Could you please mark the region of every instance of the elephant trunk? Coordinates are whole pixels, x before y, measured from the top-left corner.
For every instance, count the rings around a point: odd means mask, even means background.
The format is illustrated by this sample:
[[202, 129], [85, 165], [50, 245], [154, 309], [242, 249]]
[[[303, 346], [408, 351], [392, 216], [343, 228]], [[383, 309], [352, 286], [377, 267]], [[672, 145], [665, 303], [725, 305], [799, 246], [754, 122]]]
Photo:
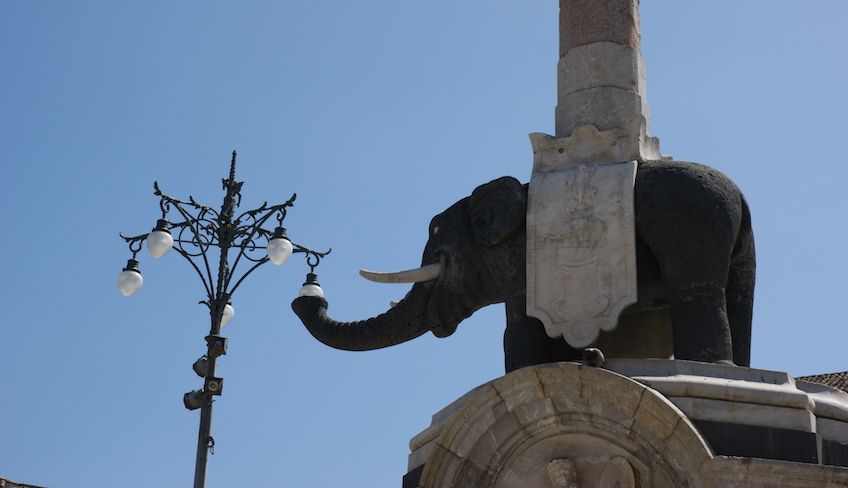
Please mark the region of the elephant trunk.
[[333, 348], [352, 351], [362, 351], [378, 349], [395, 345], [414, 339], [430, 330], [425, 317], [423, 306], [413, 303], [414, 289], [394, 307], [382, 314], [363, 321], [349, 322], [337, 322], [327, 315], [328, 302], [323, 298], [311, 296], [300, 296], [292, 302], [292, 308], [311, 334], [319, 341]]

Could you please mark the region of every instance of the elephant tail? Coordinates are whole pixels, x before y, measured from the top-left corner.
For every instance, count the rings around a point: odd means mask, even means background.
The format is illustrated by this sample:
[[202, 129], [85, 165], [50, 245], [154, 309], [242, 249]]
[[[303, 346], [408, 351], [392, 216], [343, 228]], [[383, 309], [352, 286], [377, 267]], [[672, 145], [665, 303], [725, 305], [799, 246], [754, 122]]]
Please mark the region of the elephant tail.
[[740, 366], [750, 367], [750, 357], [753, 307], [756, 267], [754, 239], [749, 208], [744, 196], [740, 194], [742, 217], [737, 235], [736, 243], [733, 250], [725, 293], [728, 319], [731, 331], [734, 363]]

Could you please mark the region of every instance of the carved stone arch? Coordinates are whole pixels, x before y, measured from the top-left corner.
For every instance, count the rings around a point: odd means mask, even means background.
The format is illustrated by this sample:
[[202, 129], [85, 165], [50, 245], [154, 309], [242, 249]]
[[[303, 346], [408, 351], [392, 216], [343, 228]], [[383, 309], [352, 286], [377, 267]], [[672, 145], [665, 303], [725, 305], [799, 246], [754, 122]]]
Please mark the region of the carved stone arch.
[[569, 363], [560, 363], [524, 368], [479, 387], [467, 395], [462, 407], [447, 420], [421, 473], [420, 486], [428, 488], [455, 487], [596, 487], [700, 487], [699, 474], [702, 464], [713, 457], [708, 445], [681, 411], [655, 391], [628, 378], [606, 370]]

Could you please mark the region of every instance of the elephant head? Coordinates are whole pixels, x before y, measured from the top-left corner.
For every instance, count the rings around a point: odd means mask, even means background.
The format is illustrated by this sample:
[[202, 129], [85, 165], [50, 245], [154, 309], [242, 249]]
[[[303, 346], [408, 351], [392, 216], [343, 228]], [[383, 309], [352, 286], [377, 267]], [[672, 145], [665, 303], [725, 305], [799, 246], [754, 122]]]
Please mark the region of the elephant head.
[[337, 322], [326, 314], [328, 303], [320, 297], [298, 297], [292, 304], [293, 309], [312, 335], [326, 345], [343, 350], [370, 350], [391, 346], [416, 338], [429, 330], [439, 338], [453, 334], [460, 322], [484, 306], [505, 301], [509, 297], [524, 293], [525, 277], [524, 255], [527, 188], [512, 177], [503, 177], [480, 186], [468, 197], [462, 199], [432, 219], [420, 268], [396, 273], [360, 272], [364, 277], [373, 281], [392, 283], [414, 282], [413, 287], [402, 300], [383, 314], [359, 322]]

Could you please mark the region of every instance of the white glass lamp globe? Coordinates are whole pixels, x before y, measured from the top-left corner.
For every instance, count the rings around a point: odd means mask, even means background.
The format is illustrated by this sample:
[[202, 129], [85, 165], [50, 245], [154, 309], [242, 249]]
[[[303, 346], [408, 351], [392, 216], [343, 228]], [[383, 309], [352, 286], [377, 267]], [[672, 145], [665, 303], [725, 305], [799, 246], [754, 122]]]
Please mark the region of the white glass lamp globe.
[[168, 222], [160, 218], [156, 226], [147, 238], [147, 246], [150, 253], [154, 258], [161, 258], [169, 252], [173, 246], [174, 240], [168, 229]]
[[321, 287], [316, 284], [304, 284], [299, 291], [298, 296], [314, 296], [324, 298], [324, 293]]
[[134, 295], [142, 287], [143, 279], [138, 267], [138, 260], [130, 259], [126, 267], [119, 274], [117, 280], [117, 285], [118, 289], [122, 295], [128, 297]]
[[282, 265], [290, 258], [293, 252], [293, 244], [285, 237], [275, 237], [268, 242], [267, 249], [267, 254], [272, 263], [276, 265]]
[[220, 326], [222, 328], [229, 324], [234, 317], [235, 312], [231, 304], [229, 303], [225, 305], [222, 316]]
[[300, 289], [298, 295], [299, 297], [306, 296], [314, 296], [324, 298], [324, 293], [317, 280], [317, 275], [313, 273], [308, 273], [306, 281]]

